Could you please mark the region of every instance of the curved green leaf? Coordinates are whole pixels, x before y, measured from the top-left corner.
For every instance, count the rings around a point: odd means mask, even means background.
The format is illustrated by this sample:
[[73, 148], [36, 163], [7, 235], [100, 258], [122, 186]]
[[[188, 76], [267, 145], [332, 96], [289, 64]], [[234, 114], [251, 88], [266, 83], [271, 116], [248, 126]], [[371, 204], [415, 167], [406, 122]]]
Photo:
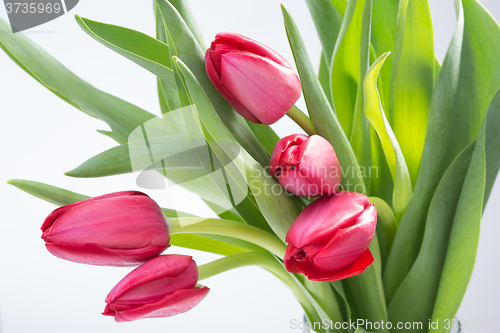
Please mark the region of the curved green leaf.
[[434, 42], [433, 37], [432, 21], [429, 6], [427, 0], [400, 0], [399, 10], [394, 48], [390, 90], [390, 109], [391, 123], [406, 161], [413, 185], [415, 183], [425, 139], [430, 104], [434, 88], [435, 70]]
[[77, 22], [80, 26], [87, 34], [100, 43], [144, 68], [157, 76], [172, 87], [175, 88], [175, 79], [171, 67], [168, 45], [156, 39], [137, 31], [113, 25], [98, 22], [76, 16]]
[[382, 144], [383, 150], [393, 178], [394, 183], [393, 200], [394, 209], [397, 217], [400, 218], [404, 212], [412, 196], [412, 192], [411, 181], [403, 154], [388, 122], [384, 112], [381, 108], [380, 97], [377, 90], [377, 78], [384, 61], [390, 53], [386, 53], [379, 58], [370, 68], [366, 76], [364, 83], [364, 92], [365, 104], [364, 113], [376, 130]]
[[0, 46], [6, 53], [12, 59], [24, 70], [48, 89], [65, 101], [88, 114], [104, 121], [110, 126], [114, 133], [114, 137], [121, 143], [126, 142], [129, 134], [139, 125], [155, 116], [132, 104], [97, 89], [85, 82], [70, 71], [54, 58], [21, 33], [12, 33], [9, 25], [4, 21], [0, 19]]

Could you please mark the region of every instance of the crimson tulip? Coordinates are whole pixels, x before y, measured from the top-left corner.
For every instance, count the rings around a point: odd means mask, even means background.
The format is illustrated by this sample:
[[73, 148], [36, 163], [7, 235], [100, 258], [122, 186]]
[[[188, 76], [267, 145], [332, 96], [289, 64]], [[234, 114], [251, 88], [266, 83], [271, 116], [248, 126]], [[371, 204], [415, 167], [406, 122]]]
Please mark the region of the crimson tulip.
[[52, 212], [45, 220], [41, 228], [43, 232], [42, 237], [46, 243], [46, 248], [54, 255], [60, 258], [76, 262], [97, 265], [120, 266], [130, 266], [137, 265], [163, 252], [169, 245], [170, 237], [166, 218], [161, 209], [150, 197], [143, 193], [132, 191], [126, 191], [99, 196], [61, 207]]
[[318, 199], [307, 206], [300, 214], [289, 230], [286, 236], [287, 248], [284, 260], [285, 267], [289, 272], [305, 274], [312, 281], [334, 281], [361, 274], [367, 267], [373, 263], [373, 257], [368, 247], [374, 236], [377, 218], [377, 213], [374, 205], [369, 203], [368, 199], [365, 195], [353, 192], [343, 191], [333, 195], [328, 195]]
[[203, 286], [197, 287], [198, 273], [197, 265], [190, 256], [180, 255], [163, 255], [151, 259], [128, 274], [113, 288], [106, 298], [106, 305], [103, 315], [114, 316], [117, 322], [124, 322], [147, 318], [168, 317], [189, 311], [201, 301], [209, 292], [209, 288]]
[[310, 197], [314, 197], [329, 193], [335, 193], [340, 185], [342, 175], [340, 164], [333, 147], [327, 140], [320, 136], [314, 135], [310, 137], [300, 134], [294, 134], [283, 138], [278, 141], [273, 151], [270, 164], [270, 172], [287, 191], [299, 196]]
[[255, 123], [269, 125], [283, 117], [301, 95], [301, 85], [298, 77], [286, 60], [280, 55], [268, 47], [247, 37], [234, 33], [224, 32], [216, 35], [215, 39], [205, 54], [206, 70], [209, 78], [215, 87], [221, 94], [235, 109], [241, 115], [248, 120]]

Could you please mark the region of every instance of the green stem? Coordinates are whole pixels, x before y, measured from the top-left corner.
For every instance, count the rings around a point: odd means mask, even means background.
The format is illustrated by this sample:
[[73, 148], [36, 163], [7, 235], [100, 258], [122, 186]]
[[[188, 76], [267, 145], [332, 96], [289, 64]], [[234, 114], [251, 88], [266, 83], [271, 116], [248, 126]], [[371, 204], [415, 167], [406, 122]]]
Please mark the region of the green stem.
[[282, 260], [285, 254], [286, 248], [285, 244], [276, 236], [259, 228], [242, 223], [228, 220], [208, 218], [192, 217], [182, 217], [178, 218], [170, 218], [170, 234], [192, 233], [221, 235], [239, 239], [258, 245], [276, 255]]
[[310, 320], [314, 322], [321, 322], [320, 318], [313, 305], [297, 285], [290, 275], [279, 261], [269, 253], [259, 252], [245, 252], [228, 256], [200, 266], [198, 267], [199, 275], [198, 280], [202, 280], [235, 268], [250, 266], [259, 266], [268, 270], [278, 277], [289, 287], [303, 307]]
[[299, 108], [294, 105], [290, 108], [286, 114], [306, 132], [309, 136], [316, 134], [316, 131], [312, 122], [310, 118], [305, 115]]
[[392, 209], [383, 199], [376, 197], [369, 197], [370, 203], [374, 204], [377, 210], [378, 219], [382, 224], [386, 237], [386, 241], [388, 250], [390, 250], [396, 233], [398, 228], [397, 220]]

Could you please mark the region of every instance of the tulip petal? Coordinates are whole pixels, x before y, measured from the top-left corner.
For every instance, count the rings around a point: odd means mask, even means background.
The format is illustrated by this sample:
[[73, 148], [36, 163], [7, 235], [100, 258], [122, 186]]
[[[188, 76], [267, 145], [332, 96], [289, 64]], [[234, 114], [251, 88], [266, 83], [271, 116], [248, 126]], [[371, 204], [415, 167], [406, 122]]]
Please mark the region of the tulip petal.
[[296, 170], [285, 170], [280, 173], [277, 179], [281, 186], [287, 191], [299, 196], [308, 197], [313, 197], [321, 195], [321, 190], [317, 184], [311, 181], [299, 170], [295, 169]]
[[53, 211], [44, 221], [40, 229], [44, 232], [48, 230], [54, 223], [59, 217], [71, 209], [82, 204], [83, 204], [108, 198], [117, 197], [129, 196], [133, 195], [144, 196], [148, 197], [147, 195], [141, 192], [135, 191], [124, 191], [120, 192], [117, 192], [91, 198], [80, 201], [70, 204], [61, 207]]
[[[179, 289], [193, 288], [196, 284], [198, 279], [198, 271], [195, 263], [190, 256], [180, 255], [162, 255], [149, 260], [125, 276], [110, 292], [106, 298], [106, 303], [112, 303], [116, 301], [125, 302], [139, 299], [144, 301], [152, 296], [159, 297], [167, 294], [171, 294], [174, 290]], [[158, 281], [165, 286], [158, 285]], [[175, 278], [181, 283], [176, 283]]]
[[301, 248], [307, 245], [318, 243], [327, 243], [337, 230], [344, 228], [355, 223], [357, 219], [369, 204], [369, 200], [365, 195], [353, 192], [342, 191], [331, 195], [326, 195], [316, 200], [302, 211], [287, 233], [286, 242], [298, 248]]
[[285, 137], [279, 140], [276, 144], [274, 149], [272, 153], [270, 164], [270, 171], [271, 175], [275, 176], [278, 171], [280, 167], [281, 156], [290, 146], [295, 145], [299, 145], [303, 142], [309, 138], [305, 135], [301, 134], [294, 134]]
[[233, 52], [222, 55], [221, 70], [221, 83], [249, 110], [258, 118], [261, 123], [268, 125], [274, 123], [284, 115], [293, 105], [300, 96], [301, 89], [299, 80], [296, 74], [289, 68], [284, 67], [265, 58], [246, 52]]
[[43, 233], [42, 237], [47, 243], [82, 244], [95, 243], [102, 247], [119, 249], [124, 248], [132, 249], [150, 245], [161, 245], [168, 244], [169, 240], [168, 228], [161, 210], [155, 202], [146, 196], [122, 196], [120, 197], [109, 197], [105, 199], [82, 202], [61, 214], [58, 219], [52, 222], [52, 226]]
[[221, 68], [217, 69], [217, 64], [220, 68], [220, 61], [215, 61], [211, 58], [215, 55], [209, 48], [206, 53], [205, 58], [207, 74], [210, 80], [214, 86], [219, 92], [242, 116], [250, 121], [257, 123], [261, 123], [244, 105], [239, 102], [237, 98], [227, 89], [222, 84], [220, 78], [220, 69]]
[[373, 256], [368, 248], [354, 261], [354, 262], [347, 266], [343, 268], [329, 272], [322, 272], [318, 270], [314, 269], [309, 270], [305, 271], [300, 271], [307, 276], [309, 280], [323, 282], [340, 280], [343, 279], [358, 275], [364, 272], [366, 268], [372, 264], [374, 260]]
[[135, 249], [110, 249], [94, 244], [75, 244], [53, 243], [45, 243], [47, 250], [53, 255], [62, 259], [74, 262], [102, 266], [110, 266], [121, 267], [136, 266], [142, 263], [164, 251], [170, 245], [150, 245]]
[[342, 176], [339, 162], [334, 149], [328, 141], [322, 137], [317, 135], [313, 135], [306, 141], [300, 145], [300, 150], [299, 157], [300, 163], [299, 167], [303, 174], [310, 180], [319, 186], [321, 192], [316, 195], [321, 195], [327, 193], [335, 193], [340, 185]]
[[358, 217], [356, 224], [337, 231], [330, 241], [326, 244], [318, 254], [313, 257], [314, 266], [320, 271], [326, 272], [336, 270], [346, 266], [353, 262], [357, 258], [367, 249], [373, 237], [375, 232], [377, 217], [375, 207], [371, 205]]
[[115, 320], [118, 322], [124, 322], [147, 318], [167, 317], [183, 313], [189, 311], [201, 301], [209, 293], [209, 288], [205, 287], [195, 289], [188, 289], [175, 291], [173, 294], [165, 296], [163, 299], [157, 302], [143, 305], [134, 309], [123, 311], [119, 311], [115, 312]]
[[248, 51], [257, 55], [268, 58], [284, 67], [291, 68], [288, 62], [280, 55], [276, 52], [270, 48], [254, 40], [242, 35], [236, 33], [226, 32], [221, 32], [216, 35], [215, 40], [212, 44], [216, 44], [229, 45], [236, 50], [244, 51]]

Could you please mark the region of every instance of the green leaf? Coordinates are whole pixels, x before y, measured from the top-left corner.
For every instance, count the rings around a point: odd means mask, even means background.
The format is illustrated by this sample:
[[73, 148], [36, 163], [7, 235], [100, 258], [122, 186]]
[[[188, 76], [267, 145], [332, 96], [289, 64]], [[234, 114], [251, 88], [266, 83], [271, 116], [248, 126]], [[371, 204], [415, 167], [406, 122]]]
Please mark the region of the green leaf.
[[307, 4], [312, 17], [320, 40], [323, 48], [323, 53], [327, 65], [330, 66], [332, 62], [332, 58], [335, 45], [340, 29], [342, 21], [342, 17], [330, 0], [306, 0]]
[[269, 154], [273, 154], [272, 153], [276, 144], [279, 139], [279, 137], [270, 126], [259, 124], [254, 123], [249, 121], [246, 122], [250, 128], [259, 141], [259, 142], [266, 150]]
[[426, 217], [432, 195], [445, 171], [458, 153], [477, 138], [481, 124], [489, 104], [500, 86], [500, 30], [499, 26], [486, 10], [475, 0], [464, 0], [462, 12], [451, 44], [438, 77], [431, 105], [427, 135], [413, 198], [402, 219], [388, 260], [384, 278], [386, 295], [389, 300], [412, 266], [419, 252], [426, 223]]
[[[395, 39], [399, 0], [376, 0], [373, 4], [372, 22], [371, 41], [376, 58], [387, 52], [393, 52]], [[391, 120], [389, 106], [389, 100], [390, 80], [392, 64], [392, 56], [385, 61], [385, 62], [379, 75], [379, 90], [383, 107], [389, 120]]]
[[53, 186], [38, 182], [34, 181], [17, 179], [13, 179], [8, 181], [7, 183], [14, 186], [23, 191], [34, 196], [51, 203], [60, 206], [67, 205], [72, 203], [90, 198], [90, 197]]
[[[439, 281], [446, 255], [448, 242], [455, 214], [462, 189], [469, 167], [475, 144], [471, 144], [453, 162], [443, 177], [432, 199], [427, 218], [427, 223], [421, 250], [412, 268], [392, 298], [389, 307], [389, 317], [392, 322], [420, 322], [426, 325], [431, 316]], [[446, 296], [454, 298], [452, 293]]]
[[306, 50], [302, 39], [294, 21], [283, 5], [281, 6], [288, 38], [298, 70], [307, 107], [310, 115], [318, 134], [322, 136], [330, 142], [334, 148], [341, 165], [343, 173], [342, 183], [346, 189], [353, 189], [358, 192], [365, 192], [365, 186], [358, 162], [350, 144], [336, 117], [326, 96], [322, 89]]
[[87, 34], [100, 43], [144, 68], [157, 76], [172, 87], [175, 88], [175, 79], [171, 67], [169, 50], [166, 44], [156, 39], [137, 31], [113, 25], [98, 22], [76, 16], [77, 22], [80, 26]]
[[333, 109], [333, 100], [332, 100], [330, 84], [331, 84], [330, 78], [330, 74], [329, 65], [326, 61], [323, 52], [320, 59], [320, 62], [318, 74], [318, 79], [322, 88], [324, 93], [328, 99], [329, 104]]
[[335, 7], [342, 17], [343, 15], [344, 17], [344, 13], [345, 13], [348, 1], [349, 0], [330, 0], [331, 2]]
[[[164, 25], [170, 38], [168, 43], [171, 55], [175, 55], [184, 62], [194, 75], [209, 98], [215, 110], [224, 124], [244, 148], [263, 166], [267, 166], [270, 158], [268, 154], [259, 142], [246, 123], [244, 118], [234, 111], [228, 103], [215, 88], [210, 81], [206, 73], [204, 58], [204, 51], [201, 47], [176, 9], [168, 2], [164, 0], [155, 0], [156, 5], [162, 16]], [[175, 53], [171, 50], [175, 48]]]
[[500, 109], [500, 97], [498, 91], [495, 97], [489, 107], [489, 110], [487, 115], [486, 132], [486, 176], [483, 210], [487, 203], [492, 189], [500, 169], [500, 129], [499, 122], [500, 112], [495, 112], [490, 110]]
[[[372, 166], [371, 140], [370, 123], [363, 111], [364, 109], [363, 84], [358, 84], [353, 117], [353, 125], [350, 139], [351, 145], [361, 167], [367, 170]], [[364, 0], [361, 22], [361, 29], [358, 31], [359, 35], [350, 35], [354, 38], [360, 40], [360, 49], [359, 78], [359, 82], [363, 82], [370, 63], [370, 35], [372, 12], [372, 0]], [[370, 182], [369, 175], [365, 173], [365, 184], [368, 187], [366, 192], [370, 193]]]
[[362, 57], [361, 52], [352, 52], [352, 50], [364, 50], [365, 45], [362, 46], [361, 38], [363, 27], [363, 14], [365, 6], [365, 0], [352, 0], [348, 2], [347, 8], [337, 40], [334, 51], [331, 67], [331, 86], [334, 105], [338, 119], [347, 136], [351, 137], [356, 100], [361, 74]]
[[365, 106], [364, 113], [376, 130], [382, 144], [383, 150], [393, 178], [394, 183], [393, 200], [393, 206], [397, 217], [401, 217], [409, 202], [412, 196], [412, 192], [411, 181], [403, 154], [381, 107], [380, 98], [377, 89], [377, 78], [384, 61], [390, 53], [386, 53], [379, 58], [370, 68], [366, 76], [364, 83]]
[[130, 160], [129, 149], [128, 144], [123, 144], [107, 150], [89, 159], [76, 168], [65, 173], [67, 176], [84, 178], [103, 177], [121, 174], [124, 174], [133, 172]]
[[[381, 277], [377, 276], [377, 272], [372, 264], [361, 274], [344, 280], [348, 286], [349, 291], [352, 296], [358, 311], [359, 316], [373, 323], [377, 322], [379, 323], [388, 321], [386, 306], [383, 289], [381, 283]], [[390, 332], [384, 325], [384, 329], [376, 330], [379, 332], [386, 333]]]
[[21, 33], [12, 33], [9, 25], [4, 21], [0, 19], [0, 46], [7, 54], [13, 60], [24, 70], [48, 89], [68, 103], [85, 112], [106, 122], [110, 126], [119, 142], [126, 142], [128, 135], [138, 126], [153, 117], [153, 115], [131, 104], [97, 89], [82, 80], [70, 71], [59, 62]]
[[186, 0], [167, 0], [177, 11], [181, 16], [184, 21], [202, 49], [205, 49], [203, 36], [200, 30], [197, 25], [196, 21], [190, 9]]
[[[489, 141], [493, 138], [497, 137], [500, 126], [500, 92], [499, 90], [490, 106], [484, 120], [482, 128], [473, 153], [472, 158], [458, 202], [452, 228], [446, 229], [450, 236], [445, 259], [442, 264], [442, 271], [432, 316], [433, 321], [437, 319], [441, 322], [445, 319], [453, 320], [467, 288], [473, 269], [478, 246], [481, 217], [483, 208], [488, 169], [492, 164], [488, 165], [488, 153], [492, 151], [487, 148], [495, 145], [496, 153], [496, 162], [498, 167], [500, 141]], [[441, 328], [431, 332], [446, 332]]]
[[407, 164], [413, 184], [415, 183], [425, 139], [430, 104], [434, 88], [435, 72], [435, 63], [432, 21], [428, 1], [400, 0], [399, 10], [393, 57], [390, 92], [390, 109], [391, 123]]

